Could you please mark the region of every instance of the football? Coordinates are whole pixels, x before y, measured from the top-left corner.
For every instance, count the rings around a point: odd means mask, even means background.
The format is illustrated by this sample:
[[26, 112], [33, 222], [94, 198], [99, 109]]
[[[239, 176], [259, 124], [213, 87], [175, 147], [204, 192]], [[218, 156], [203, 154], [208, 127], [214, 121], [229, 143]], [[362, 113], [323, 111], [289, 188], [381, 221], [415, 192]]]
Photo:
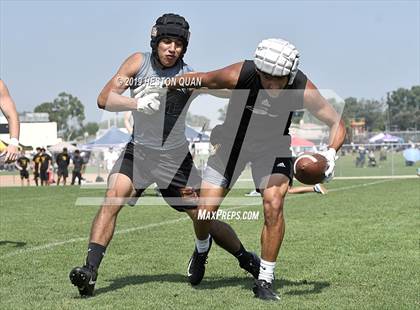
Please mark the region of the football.
[[327, 161], [325, 157], [319, 154], [311, 153], [304, 153], [296, 158], [294, 165], [294, 175], [296, 179], [302, 183], [310, 185], [314, 185], [318, 183], [322, 183], [325, 177], [325, 172], [328, 167]]

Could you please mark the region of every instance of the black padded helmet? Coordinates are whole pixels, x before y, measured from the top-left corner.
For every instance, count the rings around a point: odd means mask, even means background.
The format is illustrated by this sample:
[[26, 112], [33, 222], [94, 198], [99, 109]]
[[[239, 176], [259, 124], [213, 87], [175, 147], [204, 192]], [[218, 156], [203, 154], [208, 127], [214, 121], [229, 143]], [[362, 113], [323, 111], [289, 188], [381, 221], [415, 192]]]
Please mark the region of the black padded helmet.
[[171, 37], [180, 39], [183, 43], [183, 50], [180, 57], [181, 60], [187, 49], [190, 34], [189, 29], [189, 25], [185, 18], [181, 16], [176, 14], [169, 13], [163, 15], [157, 19], [155, 24], [152, 28], [151, 33], [151, 40], [150, 45], [152, 49], [153, 54], [157, 59], [157, 47], [160, 40], [166, 37]]

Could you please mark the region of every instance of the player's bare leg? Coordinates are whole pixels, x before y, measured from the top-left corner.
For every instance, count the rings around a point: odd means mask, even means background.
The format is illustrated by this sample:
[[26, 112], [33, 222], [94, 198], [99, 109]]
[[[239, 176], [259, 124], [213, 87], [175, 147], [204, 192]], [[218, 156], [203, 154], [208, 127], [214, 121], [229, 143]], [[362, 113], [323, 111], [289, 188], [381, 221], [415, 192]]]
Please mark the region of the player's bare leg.
[[131, 195], [133, 189], [131, 181], [128, 177], [122, 174], [117, 173], [110, 176], [108, 188], [104, 202], [101, 206], [93, 221], [91, 229], [89, 246], [86, 261], [86, 265], [82, 267], [75, 267], [70, 273], [70, 279], [73, 284], [78, 287], [81, 297], [92, 296], [97, 276], [97, 271], [104, 255], [107, 247], [113, 236], [116, 224], [116, 220], [119, 212], [125, 203], [127, 198]]
[[[198, 208], [201, 212], [210, 212], [217, 211], [226, 193], [225, 189], [221, 187], [205, 181], [203, 179], [200, 192], [200, 202]], [[211, 226], [211, 220], [200, 220], [195, 222], [194, 223], [194, 229], [198, 240], [204, 240], [208, 238], [210, 232]]]
[[117, 216], [119, 212], [125, 203], [127, 198], [131, 195], [133, 188], [131, 180], [125, 175], [118, 173], [111, 175], [109, 182], [110, 186], [106, 193], [105, 200], [95, 217], [92, 224], [90, 238], [90, 242], [91, 242], [107, 246], [112, 238], [114, 232]]
[[[200, 283], [204, 275], [207, 256], [210, 250], [212, 239], [218, 245], [237, 258], [241, 268], [252, 274], [254, 278], [257, 278], [259, 273], [259, 259], [257, 255], [246, 250], [240, 241], [232, 227], [226, 223], [217, 220], [207, 221], [197, 219], [198, 213], [198, 209], [187, 210], [187, 213], [193, 221], [195, 231], [200, 230], [203, 223], [206, 225], [203, 229], [206, 238], [196, 240], [196, 247], [188, 265], [188, 277], [191, 284], [196, 285]], [[207, 202], [211, 203], [213, 210], [217, 210], [222, 199], [219, 194], [224, 195], [224, 189], [219, 187], [213, 187], [211, 191], [204, 191], [204, 195], [212, 195], [217, 199]], [[203, 195], [203, 189], [202, 188], [199, 195]], [[204, 231], [209, 228], [208, 232]]]
[[277, 258], [283, 239], [285, 231], [285, 223], [283, 209], [284, 199], [288, 191], [289, 185], [289, 180], [286, 176], [279, 174], [270, 176], [268, 183], [263, 192], [264, 224], [261, 236], [261, 263], [259, 276], [255, 286], [253, 289], [256, 296], [263, 299], [279, 300], [279, 298], [273, 290], [272, 285], [274, 278], [274, 270]]
[[285, 228], [285, 223], [283, 211], [283, 205], [285, 196], [288, 190], [289, 180], [285, 175], [272, 175], [266, 188], [263, 192], [264, 222], [261, 238], [261, 246], [262, 250], [261, 257], [268, 261], [275, 262], [284, 236]]

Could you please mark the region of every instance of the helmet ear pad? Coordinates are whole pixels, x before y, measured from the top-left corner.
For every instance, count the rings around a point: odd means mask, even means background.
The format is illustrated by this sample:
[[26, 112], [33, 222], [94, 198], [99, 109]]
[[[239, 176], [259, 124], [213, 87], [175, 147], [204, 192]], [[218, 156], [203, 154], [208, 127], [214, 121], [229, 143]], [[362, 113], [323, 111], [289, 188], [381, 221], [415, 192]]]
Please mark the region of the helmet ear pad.
[[289, 77], [289, 81], [288, 83], [289, 85], [293, 84], [293, 82], [295, 78], [298, 71], [299, 59], [299, 54], [298, 54], [295, 59], [293, 63]]

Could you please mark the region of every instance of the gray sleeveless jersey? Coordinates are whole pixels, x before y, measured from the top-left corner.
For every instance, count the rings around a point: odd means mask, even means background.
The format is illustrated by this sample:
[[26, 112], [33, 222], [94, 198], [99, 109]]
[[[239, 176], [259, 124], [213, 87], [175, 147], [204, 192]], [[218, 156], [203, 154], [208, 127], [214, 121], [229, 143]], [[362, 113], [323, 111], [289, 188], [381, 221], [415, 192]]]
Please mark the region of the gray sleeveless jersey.
[[[185, 121], [186, 115], [190, 102], [189, 100], [190, 94], [187, 89], [179, 89], [175, 90], [169, 90], [166, 95], [162, 97], [159, 111], [151, 115], [147, 115], [137, 111], [133, 112], [134, 127], [131, 141], [135, 144], [158, 150], [168, 150], [180, 147], [186, 143], [185, 130]], [[193, 71], [190, 67], [181, 60], [173, 67], [163, 69], [157, 66], [150, 53], [143, 53], [143, 62], [139, 70], [134, 79], [136, 86], [132, 87], [131, 92], [135, 88], [145, 83], [154, 84], [159, 80], [176, 76]]]

